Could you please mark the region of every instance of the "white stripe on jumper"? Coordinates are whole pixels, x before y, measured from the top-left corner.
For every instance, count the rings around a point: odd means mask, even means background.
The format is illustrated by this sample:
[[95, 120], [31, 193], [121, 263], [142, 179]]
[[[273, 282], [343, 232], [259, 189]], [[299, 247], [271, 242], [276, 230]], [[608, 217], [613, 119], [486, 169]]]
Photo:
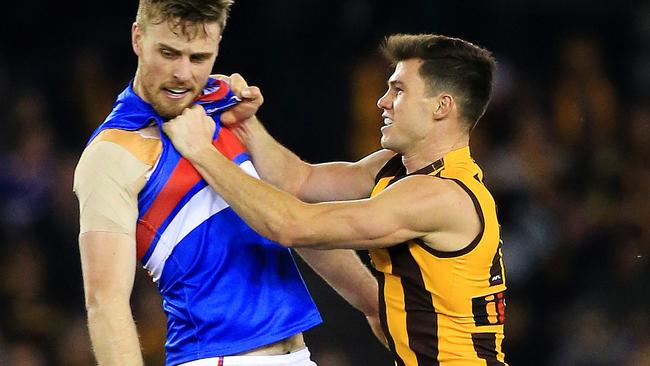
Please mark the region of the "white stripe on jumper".
[[[159, 280], [167, 260], [178, 243], [193, 230], [212, 216], [230, 206], [210, 186], [206, 186], [195, 194], [178, 212], [162, 234], [151, 256], [144, 266], [151, 274], [155, 283]], [[247, 160], [239, 166], [248, 174], [259, 179], [259, 177], [251, 161]]]

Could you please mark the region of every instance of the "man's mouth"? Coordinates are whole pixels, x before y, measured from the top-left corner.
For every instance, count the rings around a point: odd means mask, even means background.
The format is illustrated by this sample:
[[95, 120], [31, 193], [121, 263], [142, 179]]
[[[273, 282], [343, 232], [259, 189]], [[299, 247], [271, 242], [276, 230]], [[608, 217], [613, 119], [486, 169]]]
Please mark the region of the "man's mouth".
[[163, 90], [167, 96], [173, 99], [180, 99], [186, 96], [191, 90], [192, 89], [186, 88], [163, 88]]
[[393, 122], [392, 118], [390, 117], [385, 113], [382, 114], [382, 115], [384, 123], [385, 126], [391, 125]]

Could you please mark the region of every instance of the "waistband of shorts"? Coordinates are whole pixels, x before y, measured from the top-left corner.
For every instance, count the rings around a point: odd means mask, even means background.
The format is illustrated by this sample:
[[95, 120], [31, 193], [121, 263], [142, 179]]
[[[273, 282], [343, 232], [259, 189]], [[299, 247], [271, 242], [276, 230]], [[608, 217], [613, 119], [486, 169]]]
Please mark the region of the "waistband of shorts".
[[307, 347], [302, 349], [288, 354], [279, 355], [257, 356], [232, 356], [214, 357], [196, 360], [181, 364], [178, 366], [294, 366], [304, 365], [304, 362], [310, 360], [310, 353]]

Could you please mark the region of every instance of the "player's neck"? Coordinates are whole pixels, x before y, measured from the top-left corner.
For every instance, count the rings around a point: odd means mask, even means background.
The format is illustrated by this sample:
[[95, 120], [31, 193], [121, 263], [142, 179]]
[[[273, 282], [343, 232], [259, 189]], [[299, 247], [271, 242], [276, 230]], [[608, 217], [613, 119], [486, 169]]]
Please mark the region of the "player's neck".
[[403, 164], [406, 168], [408, 174], [412, 173], [440, 159], [450, 152], [468, 146], [469, 142], [469, 136], [465, 134], [457, 136], [452, 136], [452, 138], [440, 139], [443, 140], [420, 145], [413, 150], [406, 153], [402, 154], [402, 160]]
[[139, 75], [139, 70], [136, 70], [136, 71], [133, 82], [133, 91], [143, 100], [148, 103], [150, 103], [150, 101], [146, 98], [141, 80], [141, 78]]

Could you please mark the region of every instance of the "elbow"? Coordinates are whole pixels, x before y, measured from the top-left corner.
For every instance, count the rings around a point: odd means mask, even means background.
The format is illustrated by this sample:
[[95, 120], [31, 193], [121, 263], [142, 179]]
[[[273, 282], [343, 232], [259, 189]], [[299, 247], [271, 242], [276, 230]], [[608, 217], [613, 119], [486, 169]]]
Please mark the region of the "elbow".
[[288, 218], [268, 227], [268, 238], [284, 246], [289, 248], [304, 247], [309, 246], [308, 234], [304, 223], [294, 218]]
[[130, 307], [129, 298], [118, 292], [97, 290], [91, 289], [86, 289], [85, 294], [85, 306], [86, 310], [89, 315], [101, 313], [108, 309], [115, 308]]
[[286, 247], [301, 247], [310, 246], [310, 243], [314, 241], [314, 235], [317, 226], [316, 213], [311, 205], [297, 200], [289, 200], [288, 204], [280, 210], [276, 211], [273, 215], [267, 216], [261, 227], [256, 225], [251, 226], [261, 228], [260, 234]]

